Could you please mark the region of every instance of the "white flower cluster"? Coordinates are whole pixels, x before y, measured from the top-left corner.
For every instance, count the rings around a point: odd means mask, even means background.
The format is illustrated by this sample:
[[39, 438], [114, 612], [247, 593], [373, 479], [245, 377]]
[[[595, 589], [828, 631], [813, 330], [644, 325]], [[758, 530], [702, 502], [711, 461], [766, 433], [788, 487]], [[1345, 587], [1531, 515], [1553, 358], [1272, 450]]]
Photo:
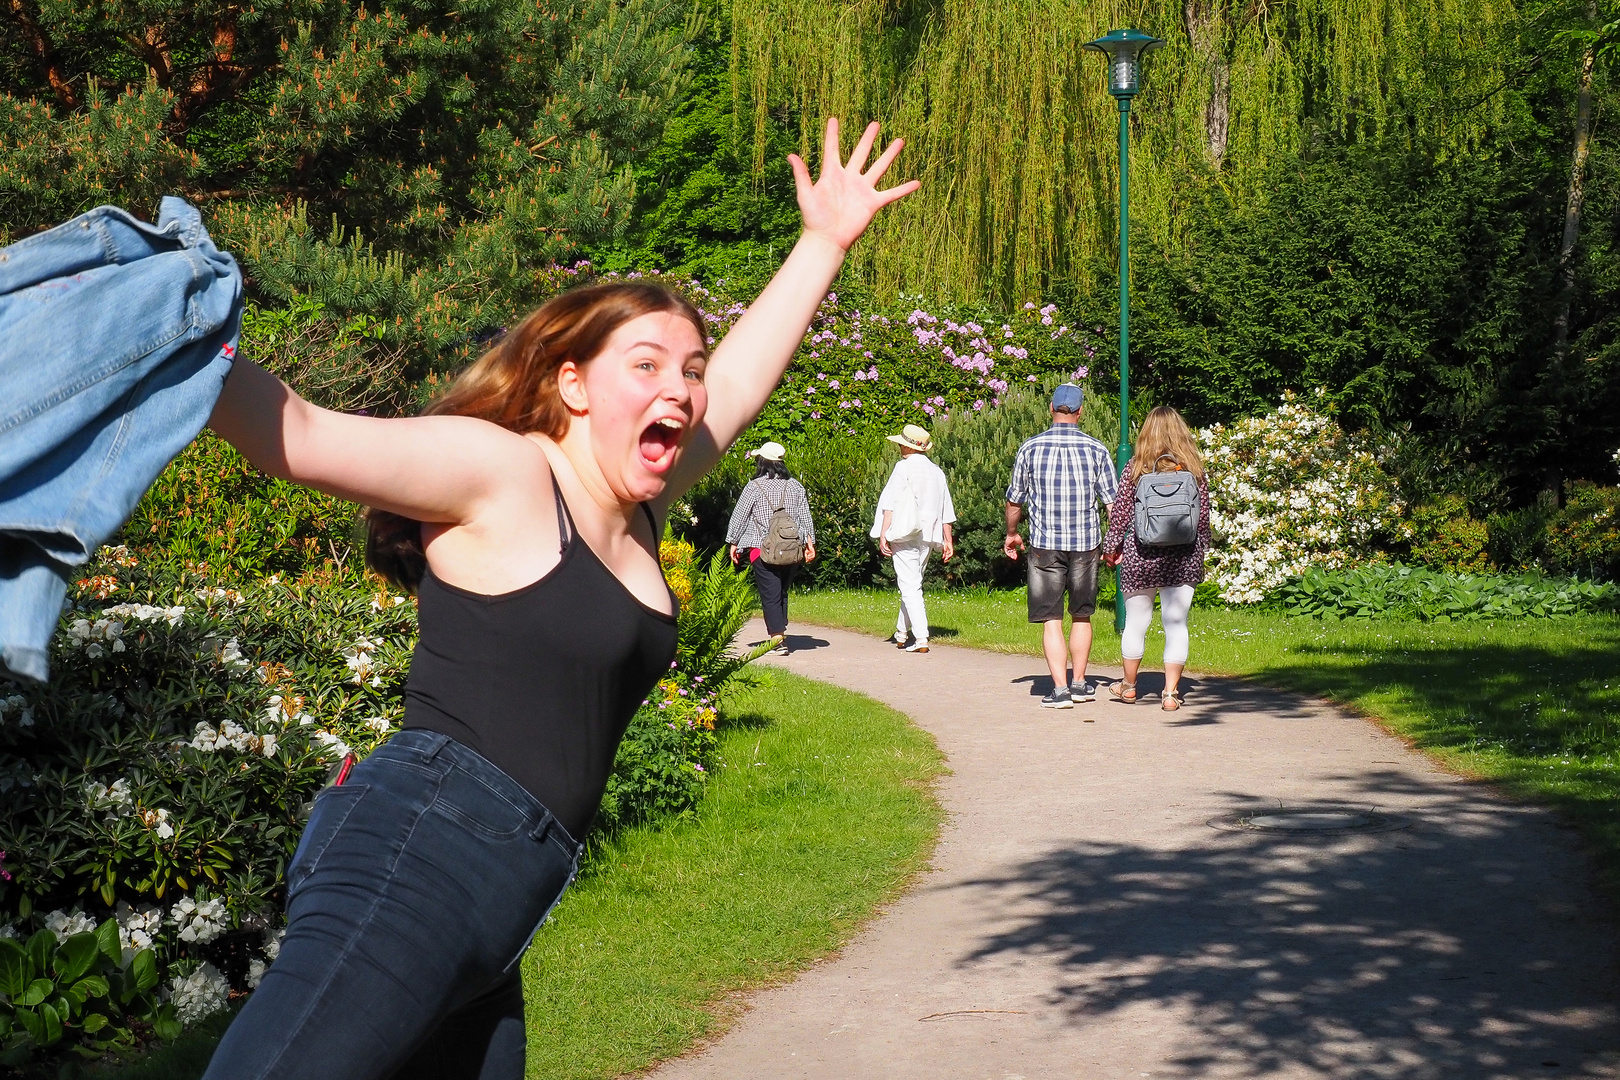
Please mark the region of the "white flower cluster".
[[342, 653], [351, 672], [351, 681], [358, 685], [382, 686], [382, 679], [376, 672], [374, 654], [383, 644], [378, 640], [362, 637], [354, 644], [346, 649]]
[[245, 729], [227, 718], [218, 729], [205, 722], [199, 722], [196, 726], [194, 737], [188, 745], [193, 748], [205, 752], [218, 752], [228, 748], [245, 753], [256, 753], [268, 758], [274, 757], [277, 750], [277, 736], [273, 733], [259, 735]]
[[93, 622], [87, 619], [77, 619], [66, 628], [73, 645], [83, 648], [87, 657], [97, 659], [109, 652], [118, 653], [126, 651], [121, 637], [124, 627], [124, 622], [101, 617]]
[[195, 595], [206, 604], [211, 601], [219, 601], [235, 606], [242, 604], [245, 599], [242, 593], [236, 590], [218, 587], [200, 588], [195, 590]]
[[95, 919], [76, 909], [71, 913], [59, 910], [48, 913], [43, 920], [44, 926], [54, 934], [59, 944], [76, 934], [94, 931], [97, 924]]
[[171, 908], [168, 921], [178, 928], [180, 940], [187, 943], [206, 944], [223, 934], [227, 928], [227, 910], [224, 901], [216, 898], [198, 901], [191, 897], [184, 897]]
[[180, 605], [165, 607], [135, 603], [113, 605], [104, 609], [101, 614], [127, 621], [144, 621], [148, 622], [165, 621], [172, 627], [178, 626], [186, 611], [185, 607]]
[[84, 782], [83, 790], [87, 806], [93, 810], [104, 809], [114, 811], [129, 809], [132, 805], [132, 797], [129, 781], [123, 778], [118, 779], [109, 784], [103, 784], [92, 778]]
[[301, 695], [293, 695], [285, 696], [277, 694], [269, 698], [266, 706], [265, 717], [268, 722], [286, 727], [296, 725], [305, 727], [314, 722], [314, 717], [303, 710], [305, 702]]
[[363, 720], [361, 725], [380, 734], [386, 734], [393, 730], [393, 724], [388, 718], [378, 716]]
[[137, 813], [145, 827], [155, 832], [159, 839], [167, 840], [175, 836], [175, 829], [168, 823], [169, 815], [167, 809], [140, 809]]
[[224, 975], [210, 963], [205, 961], [188, 975], [175, 975], [170, 980], [169, 995], [181, 1024], [189, 1025], [223, 1009], [227, 1006], [230, 987]]
[[286, 932], [286, 927], [276, 929], [268, 929], [264, 930], [263, 958], [254, 958], [250, 960], [247, 981], [250, 990], [258, 988], [268, 967], [278, 959], [282, 939]]
[[222, 641], [217, 638], [208, 638], [201, 645], [198, 655], [209, 656], [224, 669], [231, 672], [244, 672], [250, 670], [252, 666], [241, 653], [239, 642], [235, 637]]
[[0, 923], [0, 940], [14, 940], [20, 937], [20, 936], [14, 924], [8, 922], [6, 923]]
[[330, 748], [335, 752], [336, 756], [341, 757], [351, 752], [351, 748], [345, 743], [343, 739], [328, 730], [322, 729], [314, 733], [314, 741], [322, 746]]
[[1311, 565], [1339, 566], [1370, 553], [1374, 537], [1398, 529], [1402, 508], [1393, 482], [1380, 464], [1380, 456], [1366, 440], [1346, 435], [1331, 415], [1289, 394], [1273, 413], [1201, 430], [1196, 434], [1210, 484], [1212, 532], [1216, 543], [1209, 554], [1210, 575], [1228, 602], [1255, 602]]
[[34, 723], [34, 718], [27, 699], [18, 693], [0, 698], [0, 722], [4, 721], [8, 716], [13, 716], [18, 727], [31, 727]]
[[[373, 596], [370, 602], [371, 610], [379, 611], [406, 603], [408, 598], [400, 595], [390, 595], [384, 592]], [[693, 523], [696, 524], [696, 518], [693, 518]]]
[[126, 965], [137, 951], [153, 947], [156, 936], [161, 931], [162, 913], [156, 906], [146, 905], [137, 911], [126, 902], [120, 901], [115, 910], [114, 917], [119, 928], [119, 939], [121, 950], [121, 962]]

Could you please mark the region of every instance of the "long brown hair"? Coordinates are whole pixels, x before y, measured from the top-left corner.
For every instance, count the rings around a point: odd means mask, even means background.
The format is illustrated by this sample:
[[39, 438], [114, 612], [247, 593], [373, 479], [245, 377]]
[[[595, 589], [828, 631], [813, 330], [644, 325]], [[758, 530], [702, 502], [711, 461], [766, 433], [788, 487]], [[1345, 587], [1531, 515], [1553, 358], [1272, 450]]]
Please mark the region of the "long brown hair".
[[1183, 468], [1191, 472], [1199, 483], [1204, 483], [1205, 474], [1192, 433], [1178, 412], [1169, 406], [1160, 406], [1151, 410], [1141, 425], [1133, 456], [1127, 468], [1125, 482], [1132, 485], [1142, 474], [1156, 471], [1159, 460], [1167, 455]]
[[[582, 366], [600, 353], [610, 335], [625, 323], [646, 314], [669, 312], [688, 318], [703, 342], [707, 337], [702, 315], [688, 299], [658, 282], [638, 281], [597, 284], [569, 290], [544, 304], [458, 376], [448, 390], [423, 410], [423, 415], [454, 415], [478, 417], [520, 434], [538, 432], [556, 440], [566, 436], [572, 417], [559, 395], [558, 377], [561, 366], [570, 361]], [[387, 579], [414, 592], [427, 568], [419, 521], [371, 507], [365, 511], [367, 565]]]

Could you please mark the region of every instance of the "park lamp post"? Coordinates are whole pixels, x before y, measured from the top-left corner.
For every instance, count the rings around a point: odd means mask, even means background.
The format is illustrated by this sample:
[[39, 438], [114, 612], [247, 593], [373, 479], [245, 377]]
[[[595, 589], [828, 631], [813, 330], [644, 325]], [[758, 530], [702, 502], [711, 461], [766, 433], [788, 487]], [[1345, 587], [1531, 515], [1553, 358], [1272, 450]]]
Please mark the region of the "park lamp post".
[[[1118, 101], [1119, 123], [1119, 356], [1120, 391], [1119, 398], [1120, 438], [1116, 454], [1118, 471], [1122, 479], [1131, 454], [1129, 424], [1129, 263], [1128, 246], [1129, 224], [1129, 121], [1132, 100], [1139, 91], [1140, 57], [1164, 44], [1164, 40], [1138, 30], [1129, 28], [1112, 30], [1102, 37], [1087, 43], [1083, 48], [1106, 54], [1109, 62], [1108, 92]], [[1125, 620], [1124, 595], [1116, 570], [1115, 632], [1123, 632]]]

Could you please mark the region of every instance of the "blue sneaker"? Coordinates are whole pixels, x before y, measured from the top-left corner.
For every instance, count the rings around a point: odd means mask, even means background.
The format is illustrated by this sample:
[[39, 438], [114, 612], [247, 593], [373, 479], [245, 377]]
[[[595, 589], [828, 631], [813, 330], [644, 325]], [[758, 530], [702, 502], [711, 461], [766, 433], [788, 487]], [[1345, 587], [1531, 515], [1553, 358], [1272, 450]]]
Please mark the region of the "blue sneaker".
[[1094, 686], [1088, 681], [1083, 680], [1076, 683], [1071, 683], [1068, 688], [1071, 700], [1075, 703], [1083, 703], [1095, 701], [1096, 695]]
[[1040, 704], [1043, 708], [1060, 709], [1071, 709], [1073, 705], [1068, 686], [1056, 688], [1051, 692], [1040, 699]]

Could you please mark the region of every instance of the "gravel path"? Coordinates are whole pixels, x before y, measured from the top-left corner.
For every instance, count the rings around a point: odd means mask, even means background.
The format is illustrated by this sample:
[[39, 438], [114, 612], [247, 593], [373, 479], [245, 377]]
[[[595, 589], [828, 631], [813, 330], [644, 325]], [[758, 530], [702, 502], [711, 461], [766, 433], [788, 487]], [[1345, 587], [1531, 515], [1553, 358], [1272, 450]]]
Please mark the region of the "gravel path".
[[[720, 1040], [651, 1074], [661, 1080], [700, 1078], [978, 1078], [1016, 1080], [1056, 1077], [1494, 1078], [1620, 1076], [1620, 987], [1614, 929], [1590, 891], [1576, 836], [1551, 816], [1446, 773], [1369, 722], [1311, 700], [1222, 679], [1197, 678], [1180, 713], [1104, 701], [1056, 712], [1035, 704], [1051, 683], [1038, 659], [943, 646], [917, 656], [853, 633], [818, 628], [792, 637], [784, 668], [861, 692], [903, 711], [935, 736], [953, 769], [939, 791], [950, 816], [930, 872], [840, 953], [787, 985], [756, 995], [746, 1015]], [[1381, 810], [1401, 829], [1310, 836], [1215, 829], [1212, 818], [1279, 807]]]

